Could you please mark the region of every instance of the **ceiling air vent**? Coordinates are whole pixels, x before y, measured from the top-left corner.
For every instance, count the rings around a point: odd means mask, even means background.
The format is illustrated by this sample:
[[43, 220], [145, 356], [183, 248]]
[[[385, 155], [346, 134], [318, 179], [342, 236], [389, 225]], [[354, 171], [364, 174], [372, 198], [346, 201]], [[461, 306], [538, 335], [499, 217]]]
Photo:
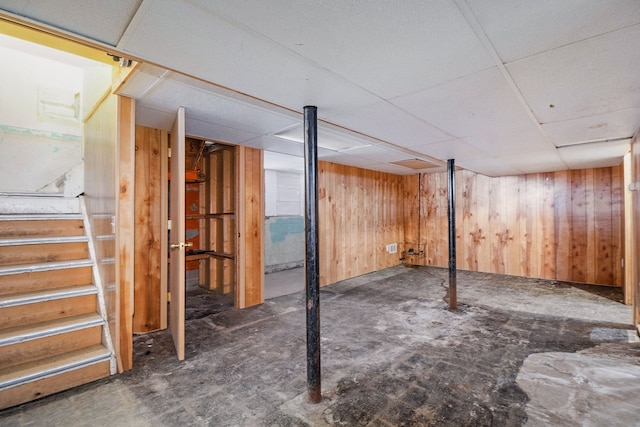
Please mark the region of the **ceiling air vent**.
[[433, 168], [437, 168], [441, 166], [441, 165], [426, 161], [419, 159], [409, 159], [400, 161], [390, 162], [390, 163], [401, 166], [416, 170], [419, 170]]

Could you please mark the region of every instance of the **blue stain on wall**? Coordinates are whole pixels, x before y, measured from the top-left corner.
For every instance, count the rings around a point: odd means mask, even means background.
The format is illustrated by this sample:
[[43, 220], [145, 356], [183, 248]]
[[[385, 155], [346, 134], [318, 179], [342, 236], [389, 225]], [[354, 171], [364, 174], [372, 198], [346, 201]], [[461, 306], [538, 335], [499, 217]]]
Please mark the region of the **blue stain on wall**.
[[272, 244], [273, 243], [283, 242], [288, 234], [295, 234], [304, 233], [304, 217], [295, 217], [284, 217], [275, 219], [275, 221], [271, 223], [269, 228], [270, 230]]

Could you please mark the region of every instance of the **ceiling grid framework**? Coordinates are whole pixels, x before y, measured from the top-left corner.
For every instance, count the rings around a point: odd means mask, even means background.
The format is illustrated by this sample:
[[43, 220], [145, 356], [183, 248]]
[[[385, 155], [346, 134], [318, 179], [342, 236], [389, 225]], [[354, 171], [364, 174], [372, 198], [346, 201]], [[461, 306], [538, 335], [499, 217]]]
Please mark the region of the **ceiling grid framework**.
[[[167, 129], [178, 106], [186, 107], [188, 134], [295, 156], [303, 156], [302, 143], [282, 136], [300, 126], [304, 105], [317, 105], [320, 129], [326, 135], [319, 159], [400, 174], [414, 174], [417, 170], [393, 163], [418, 159], [441, 166], [421, 171], [444, 170], [444, 161], [454, 157], [458, 166], [491, 176], [617, 165], [628, 149], [629, 139], [640, 126], [640, 3], [636, 0], [513, 0], [505, 3], [491, 0], [408, 0], [400, 3], [387, 0], [325, 0], [273, 0], [267, 3], [253, 0], [127, 0], [119, 7], [89, 7], [81, 0], [58, 0], [55, 4], [36, 1], [0, 0], [0, 14], [7, 18], [25, 20], [113, 48], [113, 52], [145, 61], [120, 90], [121, 94], [136, 98], [138, 124]], [[335, 145], [351, 140], [351, 146]]]

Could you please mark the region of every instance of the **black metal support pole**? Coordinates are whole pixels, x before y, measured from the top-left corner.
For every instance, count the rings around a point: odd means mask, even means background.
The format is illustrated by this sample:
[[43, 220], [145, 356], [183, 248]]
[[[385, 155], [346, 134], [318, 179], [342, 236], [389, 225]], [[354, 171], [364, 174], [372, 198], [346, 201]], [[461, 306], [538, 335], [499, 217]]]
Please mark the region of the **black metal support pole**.
[[319, 403], [321, 399], [320, 323], [319, 274], [319, 239], [318, 216], [318, 169], [317, 146], [317, 106], [304, 106], [304, 138], [305, 160], [305, 270], [306, 278], [306, 298], [307, 356], [307, 378], [308, 398], [311, 403]]
[[455, 163], [454, 159], [448, 159], [447, 163], [448, 183], [448, 224], [449, 246], [449, 310], [457, 310], [457, 294], [456, 271], [456, 243], [455, 220]]

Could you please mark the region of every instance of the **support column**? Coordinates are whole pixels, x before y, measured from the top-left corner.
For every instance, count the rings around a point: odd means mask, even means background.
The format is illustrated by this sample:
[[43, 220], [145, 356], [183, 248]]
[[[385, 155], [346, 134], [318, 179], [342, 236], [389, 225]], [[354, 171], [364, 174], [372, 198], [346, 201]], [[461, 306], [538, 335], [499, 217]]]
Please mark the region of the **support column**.
[[448, 224], [449, 246], [449, 310], [457, 310], [456, 256], [456, 243], [455, 220], [455, 159], [448, 159], [447, 163], [448, 185]]
[[307, 380], [308, 398], [310, 403], [319, 403], [321, 399], [320, 329], [319, 284], [319, 238], [318, 215], [318, 170], [317, 147], [317, 106], [304, 106], [304, 139], [305, 161], [305, 263], [306, 289], [306, 302], [307, 352]]

